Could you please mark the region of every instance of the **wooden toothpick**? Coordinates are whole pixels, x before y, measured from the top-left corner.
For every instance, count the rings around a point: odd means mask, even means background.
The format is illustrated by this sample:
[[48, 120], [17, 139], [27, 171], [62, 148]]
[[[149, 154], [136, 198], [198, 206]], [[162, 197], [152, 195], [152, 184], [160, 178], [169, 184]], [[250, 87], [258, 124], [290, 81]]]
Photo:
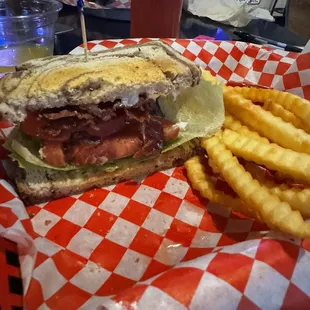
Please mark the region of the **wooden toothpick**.
[[88, 54], [87, 39], [86, 28], [85, 24], [84, 9], [84, 1], [82, 0], [77, 0], [77, 5], [79, 9], [80, 13], [80, 19], [82, 35], [83, 43], [84, 50], [85, 60], [88, 61]]

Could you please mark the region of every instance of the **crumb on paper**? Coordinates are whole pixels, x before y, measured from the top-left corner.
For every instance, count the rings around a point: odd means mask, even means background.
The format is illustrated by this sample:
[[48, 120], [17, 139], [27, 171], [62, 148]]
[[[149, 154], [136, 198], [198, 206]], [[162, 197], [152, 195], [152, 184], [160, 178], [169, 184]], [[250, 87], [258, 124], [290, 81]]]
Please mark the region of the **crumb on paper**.
[[85, 265], [84, 268], [86, 267], [90, 273], [91, 273], [99, 272], [100, 271], [102, 267], [101, 264], [93, 263], [92, 266], [89, 266]]
[[135, 263], [139, 263], [140, 259], [141, 258], [136, 258]]
[[93, 193], [89, 195], [89, 198], [94, 198], [95, 196]]
[[35, 213], [31, 211], [29, 212], [28, 213], [29, 217], [32, 218], [35, 216]]
[[49, 226], [47, 225], [51, 224], [52, 221], [50, 220], [45, 220], [44, 224], [46, 225], [44, 226]]
[[110, 222], [114, 220], [115, 219], [111, 216], [110, 215], [109, 220]]

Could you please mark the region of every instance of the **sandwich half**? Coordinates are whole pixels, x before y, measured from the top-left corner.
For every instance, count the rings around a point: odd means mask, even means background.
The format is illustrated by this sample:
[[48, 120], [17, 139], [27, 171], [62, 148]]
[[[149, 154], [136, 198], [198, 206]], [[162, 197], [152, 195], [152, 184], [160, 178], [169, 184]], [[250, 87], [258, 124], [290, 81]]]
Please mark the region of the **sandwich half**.
[[35, 204], [69, 195], [76, 194], [92, 188], [105, 186], [125, 180], [136, 179], [159, 170], [167, 169], [182, 164], [199, 150], [198, 138], [212, 135], [220, 129], [224, 120], [224, 112], [222, 87], [207, 71], [203, 71], [193, 62], [184, 57], [162, 41], [153, 42], [109, 50], [91, 55], [86, 63], [84, 56], [56, 56], [29, 61], [17, 67], [17, 71], [0, 79], [0, 117], [16, 124], [5, 145], [16, 165], [13, 175], [19, 194], [26, 204]]

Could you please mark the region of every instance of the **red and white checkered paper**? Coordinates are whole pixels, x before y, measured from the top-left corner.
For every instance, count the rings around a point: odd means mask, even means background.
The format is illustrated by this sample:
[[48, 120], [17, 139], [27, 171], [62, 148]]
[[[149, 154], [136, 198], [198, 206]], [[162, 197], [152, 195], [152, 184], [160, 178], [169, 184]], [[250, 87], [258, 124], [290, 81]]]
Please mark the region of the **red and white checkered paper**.
[[[0, 229], [7, 237], [19, 242], [25, 290], [25, 303], [28, 309], [95, 309], [100, 306], [112, 309], [310, 309], [310, 242], [292, 238], [277, 232], [270, 231], [262, 224], [230, 211], [222, 206], [210, 203], [192, 191], [186, 177], [184, 168], [176, 168], [154, 174], [138, 184], [132, 181], [90, 191], [83, 194], [25, 208], [7, 179], [5, 169], [0, 165]], [[264, 49], [252, 44], [214, 41], [168, 39], [167, 42], [184, 55], [209, 70], [223, 81], [249, 82], [272, 87], [278, 85], [310, 99], [310, 52], [300, 55], [276, 50]], [[88, 45], [91, 52], [141, 42], [147, 39], [92, 41]], [[2, 122], [0, 131], [4, 140], [10, 129]], [[5, 151], [0, 149], [0, 156], [4, 164], [7, 155]], [[83, 53], [83, 49], [78, 47], [72, 53]]]
[[[107, 5], [101, 5], [95, 2], [91, 1], [84, 1], [84, 7], [92, 9], [130, 9], [131, 1], [132, 0], [117, 0]], [[75, 6], [77, 5], [77, 0], [61, 0], [61, 2], [68, 5]]]

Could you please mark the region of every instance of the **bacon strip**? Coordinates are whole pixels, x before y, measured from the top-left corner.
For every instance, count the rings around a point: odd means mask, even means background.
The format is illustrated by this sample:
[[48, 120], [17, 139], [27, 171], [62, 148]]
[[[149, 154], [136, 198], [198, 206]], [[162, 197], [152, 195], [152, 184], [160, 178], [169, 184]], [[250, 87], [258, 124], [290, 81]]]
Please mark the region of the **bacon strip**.
[[30, 135], [37, 137], [43, 141], [44, 145], [42, 150], [44, 159], [47, 163], [53, 166], [62, 167], [68, 164], [81, 165], [98, 164], [102, 164], [108, 161], [131, 156], [138, 158], [153, 155], [160, 153], [164, 142], [176, 138], [179, 133], [179, 128], [175, 126], [172, 122], [151, 115], [148, 110], [141, 106], [139, 108], [125, 109], [119, 109], [109, 114], [109, 120], [105, 121], [91, 114], [86, 111], [82, 111], [77, 108], [56, 109], [43, 111], [39, 114], [33, 113], [29, 114], [25, 122], [21, 124], [21, 130]]
[[[88, 139], [80, 141], [78, 139], [63, 151], [63, 147], [62, 143], [53, 143], [46, 141], [42, 150], [46, 161], [50, 165], [60, 167], [64, 166], [68, 163], [79, 166], [79, 165], [102, 164], [109, 160], [115, 160], [121, 158], [132, 156], [136, 158], [153, 155], [161, 151], [161, 146], [159, 147], [154, 143], [162, 143], [161, 135], [155, 132], [157, 130], [150, 130], [148, 127], [146, 134], [149, 138], [145, 138], [145, 144], [143, 144], [143, 140], [139, 138], [138, 133], [133, 130], [128, 133], [121, 133], [103, 140], [92, 141]], [[163, 140], [168, 141], [177, 137], [179, 132], [179, 128], [173, 125], [169, 125], [165, 122], [163, 133]], [[155, 136], [158, 135], [157, 139], [151, 139]]]
[[85, 112], [86, 113], [81, 112], [77, 110], [70, 110], [64, 109], [64, 110], [53, 112], [46, 112], [41, 114], [42, 116], [43, 117], [49, 120], [57, 120], [63, 118], [73, 117], [77, 117], [79, 119], [92, 119], [95, 117], [90, 114]]

